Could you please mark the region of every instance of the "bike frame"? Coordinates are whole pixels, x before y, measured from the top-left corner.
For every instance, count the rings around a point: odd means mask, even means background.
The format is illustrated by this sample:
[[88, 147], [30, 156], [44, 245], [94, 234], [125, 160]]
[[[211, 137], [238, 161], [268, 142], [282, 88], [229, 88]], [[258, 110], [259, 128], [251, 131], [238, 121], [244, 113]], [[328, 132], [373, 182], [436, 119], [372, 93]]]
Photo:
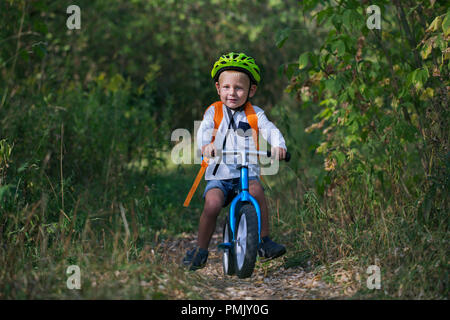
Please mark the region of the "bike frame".
[[[252, 204], [256, 211], [258, 220], [258, 242], [261, 243], [261, 210], [259, 204], [255, 198], [250, 194], [249, 189], [248, 162], [248, 155], [268, 156], [268, 152], [264, 151], [236, 150], [230, 151], [222, 151], [222, 155], [239, 153], [242, 161], [242, 165], [240, 165], [240, 191], [237, 196], [235, 196], [231, 203], [229, 213], [230, 228], [232, 232], [232, 243], [236, 242], [235, 222], [236, 224], [236, 214], [243, 203], [248, 202]], [[227, 244], [223, 244], [223, 245], [227, 246]]]
[[235, 232], [235, 228], [236, 216], [237, 208], [239, 208], [238, 204], [246, 202], [250, 202], [256, 210], [258, 221], [258, 238], [259, 244], [261, 241], [260, 235], [261, 231], [261, 213], [259, 204], [255, 198], [249, 193], [249, 189], [248, 166], [241, 166], [240, 171], [240, 182], [241, 190], [238, 194], [232, 201], [230, 207], [229, 215], [230, 223], [230, 228], [232, 232], [233, 242], [236, 240]]

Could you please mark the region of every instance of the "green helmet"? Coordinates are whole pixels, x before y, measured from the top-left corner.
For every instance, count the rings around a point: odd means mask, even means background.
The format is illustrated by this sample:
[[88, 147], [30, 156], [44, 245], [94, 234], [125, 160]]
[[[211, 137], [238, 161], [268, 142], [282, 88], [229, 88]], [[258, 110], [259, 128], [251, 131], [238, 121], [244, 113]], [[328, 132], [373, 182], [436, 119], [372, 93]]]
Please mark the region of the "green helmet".
[[253, 58], [243, 53], [236, 53], [232, 52], [221, 56], [215, 63], [211, 72], [211, 76], [215, 81], [219, 81], [218, 80], [220, 73], [226, 70], [232, 70], [241, 71], [245, 73], [249, 76], [252, 83], [258, 84], [261, 78], [260, 75], [260, 69], [256, 64]]

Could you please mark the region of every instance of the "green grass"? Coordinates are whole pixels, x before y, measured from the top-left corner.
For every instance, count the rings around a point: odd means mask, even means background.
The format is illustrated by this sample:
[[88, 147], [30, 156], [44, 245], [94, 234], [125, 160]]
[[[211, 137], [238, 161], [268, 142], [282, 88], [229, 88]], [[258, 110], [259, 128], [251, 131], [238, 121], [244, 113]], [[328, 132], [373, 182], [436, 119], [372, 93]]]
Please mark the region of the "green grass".
[[[187, 209], [182, 207], [186, 186], [191, 180], [190, 174], [168, 173], [161, 172], [154, 176], [144, 179], [138, 184], [138, 177], [131, 177], [134, 186], [123, 200], [106, 201], [108, 205], [103, 208], [92, 194], [88, 195], [81, 194], [76, 202], [76, 208], [67, 208], [65, 213], [55, 213], [50, 202], [45, 206], [40, 202], [20, 208], [16, 211], [1, 213], [1, 235], [5, 243], [0, 248], [0, 263], [3, 267], [0, 271], [0, 298], [7, 299], [79, 299], [156, 299], [199, 298], [196, 294], [188, 289], [194, 284], [188, 273], [177, 264], [169, 263], [157, 250], [160, 242], [183, 232], [193, 232], [197, 226], [199, 203], [194, 203]], [[69, 290], [66, 286], [67, 277], [66, 270], [69, 265], [79, 265], [82, 275], [82, 290]], [[121, 213], [121, 206], [125, 214], [127, 229]], [[58, 221], [51, 220], [54, 216], [59, 216]]]
[[[23, 206], [15, 205], [17, 210], [3, 213], [1, 217], [1, 235], [4, 243], [0, 248], [0, 263], [3, 267], [0, 271], [0, 299], [198, 299], [203, 298], [193, 289], [198, 279], [159, 251], [161, 241], [173, 238], [184, 232], [195, 233], [203, 204], [201, 197], [205, 182], [201, 183], [188, 209], [181, 206], [198, 169], [198, 166], [182, 166], [160, 171], [152, 176], [144, 177], [137, 173], [130, 175], [123, 182], [122, 197], [98, 203], [94, 187], [91, 193], [72, 194], [74, 207], [67, 206], [64, 215], [58, 208], [57, 198], [49, 195], [45, 206], [41, 201]], [[448, 299], [448, 225], [444, 223], [420, 223], [414, 206], [396, 207], [390, 204], [370, 212], [363, 204], [353, 204], [364, 209], [350, 217], [343, 206], [316, 196], [314, 191], [306, 190], [291, 170], [282, 164], [279, 176], [267, 177], [266, 194], [270, 209], [270, 218], [273, 238], [288, 247], [283, 268], [300, 266], [309, 271], [313, 271], [327, 283], [337, 283], [354, 293], [353, 299]], [[68, 265], [79, 265], [82, 273], [82, 290], [69, 290], [66, 286]], [[367, 268], [374, 263], [381, 268], [381, 290], [370, 290], [366, 288]], [[124, 227], [123, 210], [128, 228]]]
[[[304, 202], [297, 211], [290, 205], [284, 206], [280, 214], [280, 223], [275, 224], [277, 234], [289, 244], [295, 253], [288, 260], [287, 265], [292, 266], [297, 264], [304, 266], [306, 261], [310, 259], [320, 275], [329, 281], [342, 281], [342, 275], [345, 274], [346, 282], [358, 288], [354, 298], [413, 299], [448, 299], [448, 218], [440, 216], [441, 223], [432, 222], [424, 223], [418, 219], [417, 209], [412, 205], [403, 207], [387, 206], [370, 212], [363, 204], [354, 203], [355, 207], [359, 205], [364, 209], [350, 217], [342, 207], [336, 206], [334, 201], [328, 202], [318, 200], [313, 191], [309, 191], [303, 195]], [[381, 290], [367, 290], [366, 282], [369, 275], [365, 272], [370, 265], [378, 265], [381, 270]], [[280, 202], [287, 204], [296, 198], [277, 191], [274, 198], [280, 198]], [[334, 196], [339, 197], [339, 189]]]

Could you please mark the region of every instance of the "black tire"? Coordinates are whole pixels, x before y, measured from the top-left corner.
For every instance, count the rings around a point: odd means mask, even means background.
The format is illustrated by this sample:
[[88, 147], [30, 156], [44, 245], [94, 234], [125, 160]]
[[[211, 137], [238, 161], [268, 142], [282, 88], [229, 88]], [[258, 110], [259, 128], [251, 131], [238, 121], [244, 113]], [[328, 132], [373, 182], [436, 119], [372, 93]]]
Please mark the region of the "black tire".
[[[229, 249], [224, 249], [223, 252], [222, 262], [223, 264], [223, 270], [225, 275], [234, 275], [235, 273], [233, 251], [234, 247]], [[226, 219], [223, 229], [223, 241], [224, 243], [228, 242], [232, 243], [232, 232], [229, 223], [228, 219]]]
[[244, 204], [239, 211], [235, 230], [236, 234], [236, 238], [233, 255], [234, 259], [234, 264], [236, 273], [239, 278], [246, 278], [251, 276], [253, 272], [257, 256], [258, 238], [258, 220], [255, 208], [249, 204]]

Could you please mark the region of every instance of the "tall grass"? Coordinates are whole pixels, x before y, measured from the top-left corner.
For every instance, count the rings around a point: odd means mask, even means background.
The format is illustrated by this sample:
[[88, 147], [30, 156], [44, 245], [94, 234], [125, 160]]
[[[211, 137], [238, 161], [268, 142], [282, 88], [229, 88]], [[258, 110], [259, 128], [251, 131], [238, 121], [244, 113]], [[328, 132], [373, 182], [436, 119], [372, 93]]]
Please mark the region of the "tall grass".
[[[448, 238], [448, 214], [442, 214], [429, 221], [423, 221], [416, 202], [406, 203], [380, 198], [373, 202], [367, 202], [363, 196], [372, 186], [361, 183], [357, 188], [349, 189], [344, 185], [335, 188], [329, 196], [319, 197], [314, 189], [310, 188], [303, 192], [301, 179], [284, 168], [284, 177], [279, 178], [280, 183], [297, 186], [288, 192], [280, 187], [272, 189], [269, 201], [276, 235], [290, 247], [286, 266], [301, 265], [306, 268], [315, 269], [323, 278], [332, 282], [344, 282], [358, 298], [407, 299], [448, 299]], [[367, 288], [367, 280], [370, 274], [367, 270], [370, 265], [377, 265], [381, 271], [381, 290]], [[346, 275], [343, 281], [342, 274]]]
[[[87, 89], [69, 85], [64, 94], [53, 97], [19, 95], [2, 107], [1, 114], [4, 124], [1, 129], [0, 156], [0, 299], [65, 298], [160, 298], [191, 297], [184, 271], [176, 264], [167, 265], [166, 257], [161, 256], [157, 249], [161, 240], [179, 233], [193, 230], [194, 222], [192, 215], [180, 215], [178, 204], [182, 204], [183, 186], [177, 173], [164, 173], [164, 160], [158, 155], [169, 147], [167, 114], [172, 106], [167, 105], [164, 112], [156, 112], [153, 99], [154, 89], [151, 83], [144, 84], [137, 90], [132, 89], [127, 81], [118, 75], [110, 78], [100, 75]], [[82, 291], [66, 289], [67, 269], [71, 265], [79, 265], [82, 273]], [[174, 276], [169, 279], [164, 276], [168, 270]]]
[[[110, 298], [161, 299], [200, 298], [192, 289], [196, 280], [158, 250], [161, 241], [182, 232], [195, 232], [201, 205], [199, 193], [187, 213], [180, 210], [182, 199], [195, 172], [178, 173], [174, 172], [157, 175], [136, 186], [137, 191], [118, 201], [111, 201], [107, 207], [95, 208], [97, 199], [88, 193], [80, 194], [72, 207], [68, 204], [65, 212], [53, 213], [51, 199], [44, 195], [38, 201], [1, 215], [0, 284], [1, 297], [22, 299], [39, 298]], [[316, 272], [326, 281], [344, 283], [356, 298], [444, 299], [448, 297], [448, 217], [442, 216], [438, 222], [423, 224], [413, 203], [399, 206], [393, 201], [375, 206], [363, 202], [364, 184], [352, 192], [342, 187], [336, 188], [330, 198], [322, 198], [286, 165], [282, 164], [279, 176], [267, 177], [271, 188], [265, 189], [270, 208], [273, 237], [288, 246], [285, 267], [300, 265]], [[81, 267], [82, 290], [70, 290], [66, 288], [67, 267], [74, 264]], [[366, 285], [368, 266], [376, 264], [381, 268], [381, 290], [369, 290]], [[349, 211], [347, 199], [352, 199], [353, 210]], [[286, 191], [285, 185], [293, 186]]]
[[[161, 241], [180, 233], [193, 230], [195, 216], [181, 215], [175, 206], [173, 200], [182, 204], [181, 193], [174, 195], [177, 189], [174, 175], [161, 173], [148, 181], [158, 178], [157, 190], [148, 193], [145, 188], [120, 202], [111, 201], [109, 206], [101, 209], [89, 209], [96, 204], [96, 199], [81, 195], [77, 200], [74, 207], [66, 206], [66, 212], [53, 213], [45, 197], [35, 203], [27, 205], [14, 211], [2, 212], [0, 219], [2, 245], [0, 249], [0, 299], [99, 299], [162, 299], [199, 298], [190, 288], [194, 285], [193, 280], [181, 266], [173, 261], [160, 249]], [[69, 290], [65, 284], [69, 276], [66, 269], [71, 265], [78, 265], [81, 270], [81, 290]], [[54, 221], [54, 215], [59, 215], [58, 219]]]

